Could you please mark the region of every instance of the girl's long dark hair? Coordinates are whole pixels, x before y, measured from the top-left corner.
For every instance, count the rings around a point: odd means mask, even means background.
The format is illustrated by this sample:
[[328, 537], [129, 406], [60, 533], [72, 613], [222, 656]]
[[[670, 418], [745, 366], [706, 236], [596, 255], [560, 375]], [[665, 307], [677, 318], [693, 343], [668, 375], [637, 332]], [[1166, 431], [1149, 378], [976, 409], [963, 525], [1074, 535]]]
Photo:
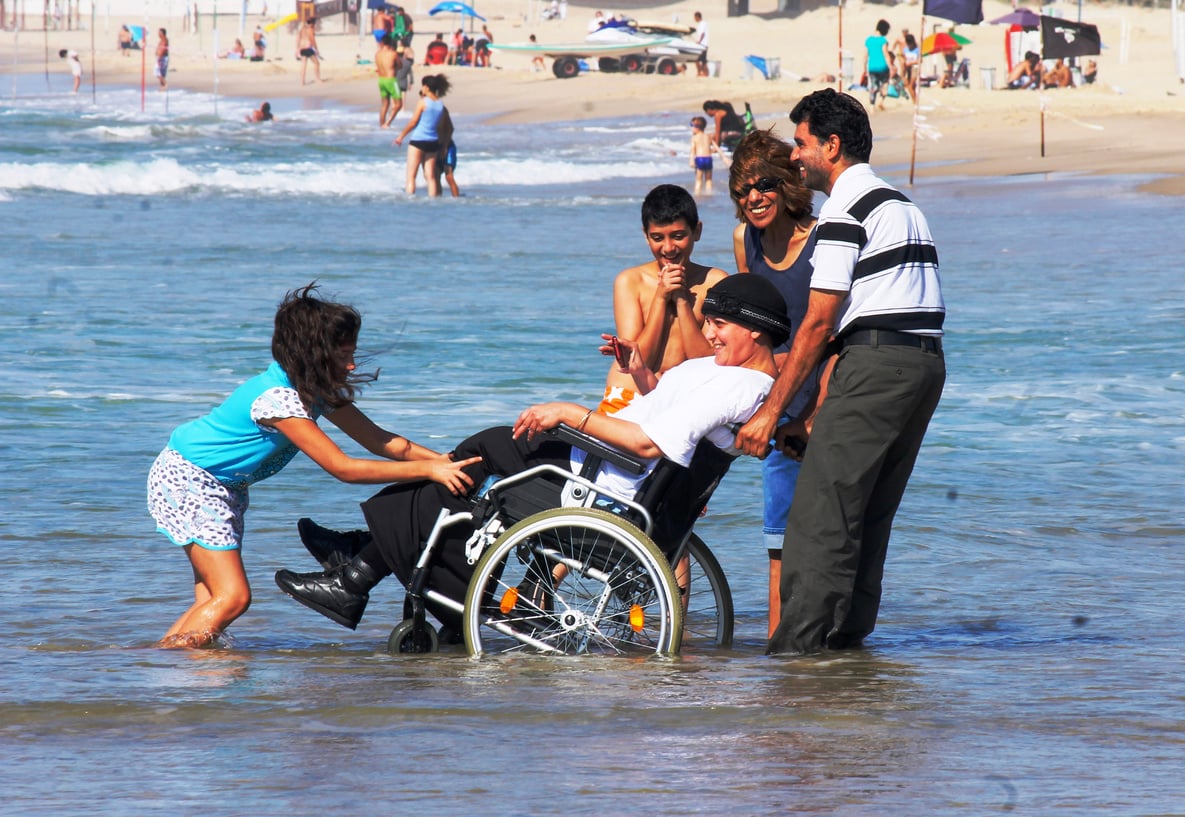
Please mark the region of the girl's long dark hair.
[[288, 292], [276, 311], [271, 354], [287, 374], [293, 386], [308, 407], [337, 408], [353, 402], [360, 385], [375, 380], [374, 374], [348, 372], [341, 361], [341, 348], [356, 345], [361, 326], [361, 315], [351, 306], [323, 300], [316, 296], [317, 284], [313, 282], [302, 288]]

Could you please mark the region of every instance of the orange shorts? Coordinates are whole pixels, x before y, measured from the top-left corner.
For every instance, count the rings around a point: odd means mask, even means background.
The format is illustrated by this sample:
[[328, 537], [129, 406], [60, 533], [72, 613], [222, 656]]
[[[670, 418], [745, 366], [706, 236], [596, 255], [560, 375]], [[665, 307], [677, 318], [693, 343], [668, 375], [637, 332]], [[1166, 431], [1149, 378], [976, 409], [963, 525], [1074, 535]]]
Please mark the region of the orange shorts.
[[606, 386], [604, 397], [597, 409], [598, 413], [609, 415], [614, 414], [631, 403], [637, 395], [633, 389]]

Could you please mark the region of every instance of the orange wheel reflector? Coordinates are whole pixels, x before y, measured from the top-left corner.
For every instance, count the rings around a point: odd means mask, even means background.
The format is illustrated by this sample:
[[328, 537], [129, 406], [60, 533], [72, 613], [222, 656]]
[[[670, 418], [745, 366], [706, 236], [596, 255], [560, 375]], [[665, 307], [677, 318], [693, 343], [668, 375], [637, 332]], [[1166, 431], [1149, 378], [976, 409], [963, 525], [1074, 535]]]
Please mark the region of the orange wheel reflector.
[[644, 622], [645, 614], [643, 608], [638, 605], [633, 605], [630, 610], [630, 627], [636, 632], [641, 632], [644, 627]]
[[505, 615], [510, 613], [516, 606], [519, 594], [517, 588], [511, 586], [504, 594], [500, 603], [500, 612]]

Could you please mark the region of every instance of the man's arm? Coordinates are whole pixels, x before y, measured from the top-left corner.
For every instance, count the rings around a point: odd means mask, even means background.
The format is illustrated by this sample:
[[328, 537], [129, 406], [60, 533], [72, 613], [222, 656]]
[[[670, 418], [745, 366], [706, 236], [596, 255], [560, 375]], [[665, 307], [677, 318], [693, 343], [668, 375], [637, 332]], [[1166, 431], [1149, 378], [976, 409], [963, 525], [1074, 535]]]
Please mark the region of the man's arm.
[[780, 417], [792, 398], [800, 389], [820, 361], [833, 332], [840, 309], [848, 293], [833, 291], [811, 289], [807, 311], [802, 324], [796, 332], [792, 346], [769, 394], [762, 406], [737, 434], [735, 446], [746, 454], [764, 458], [768, 452]]

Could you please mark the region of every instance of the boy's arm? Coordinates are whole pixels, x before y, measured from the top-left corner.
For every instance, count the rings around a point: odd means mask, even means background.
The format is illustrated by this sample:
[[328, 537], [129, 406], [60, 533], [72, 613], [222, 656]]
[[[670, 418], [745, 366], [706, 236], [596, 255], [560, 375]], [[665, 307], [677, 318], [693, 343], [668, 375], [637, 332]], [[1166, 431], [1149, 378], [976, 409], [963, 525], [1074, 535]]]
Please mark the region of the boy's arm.
[[[658, 290], [653, 294], [644, 313], [641, 305], [644, 297], [642, 282], [642, 267], [635, 267], [624, 271], [618, 275], [614, 287], [614, 313], [617, 336], [636, 342], [645, 366], [656, 370], [661, 362], [661, 351], [665, 344], [665, 335], [667, 327], [666, 299]], [[653, 360], [658, 355], [659, 361]]]
[[664, 291], [661, 273], [660, 275], [660, 285], [653, 294], [649, 308], [644, 318], [644, 324], [636, 340], [644, 365], [654, 371], [659, 371], [662, 364], [663, 354], [670, 331], [673, 314], [668, 302], [668, 293]]
[[682, 296], [676, 298], [675, 330], [679, 335], [685, 355], [685, 359], [690, 359], [709, 356], [714, 352], [703, 333], [702, 302], [708, 290], [727, 275], [723, 270], [712, 268], [706, 270], [703, 283], [698, 292], [691, 293], [690, 297]]

